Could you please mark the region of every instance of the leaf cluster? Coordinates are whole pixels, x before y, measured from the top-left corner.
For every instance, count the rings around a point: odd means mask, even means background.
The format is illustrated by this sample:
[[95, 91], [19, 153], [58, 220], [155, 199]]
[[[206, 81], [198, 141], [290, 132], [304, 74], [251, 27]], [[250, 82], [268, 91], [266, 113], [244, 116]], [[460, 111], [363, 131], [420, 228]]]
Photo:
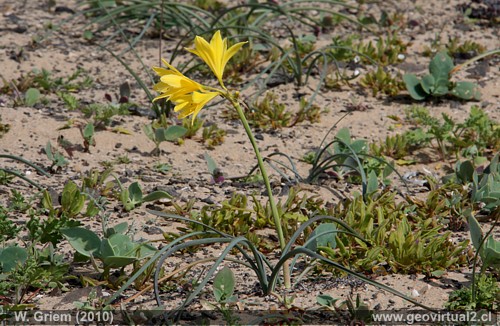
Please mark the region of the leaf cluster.
[[2, 119], [0, 115], [0, 140], [10, 129], [10, 124], [6, 124], [2, 123]]
[[336, 60], [346, 62], [358, 61], [365, 64], [375, 64], [384, 67], [398, 63], [400, 60], [398, 56], [406, 53], [407, 45], [398, 35], [396, 31], [386, 33], [378, 38], [374, 41], [363, 42], [358, 35], [350, 35], [346, 37], [336, 36], [332, 39], [332, 49], [330, 50]]
[[424, 100], [430, 97], [454, 96], [463, 100], [479, 100], [481, 96], [477, 84], [465, 81], [453, 82], [450, 80], [452, 72], [455, 67], [452, 60], [446, 52], [439, 52], [431, 61], [429, 65], [429, 74], [423, 76], [420, 80], [413, 74], [405, 74], [403, 77], [406, 87], [412, 98], [416, 100]]
[[202, 137], [208, 149], [212, 149], [216, 146], [217, 146], [221, 145], [224, 141], [224, 137], [226, 136], [226, 132], [225, 130], [220, 128], [215, 124], [210, 124], [210, 125], [203, 128]]
[[393, 169], [392, 165], [381, 158], [370, 155], [368, 143], [365, 139], [353, 139], [348, 128], [343, 128], [338, 131], [333, 140], [325, 143], [326, 137], [325, 137], [318, 149], [308, 156], [307, 160], [312, 166], [307, 177], [307, 182], [316, 182], [321, 178], [332, 176], [339, 179], [345, 179], [355, 183], [362, 182], [365, 193], [368, 183], [368, 175], [374, 174], [375, 179], [380, 176], [384, 182], [388, 182], [385, 178], [392, 173]]
[[410, 147], [408, 138], [403, 134], [397, 134], [393, 136], [387, 136], [384, 140], [379, 142], [378, 144], [374, 142], [370, 143], [370, 152], [377, 156], [388, 156], [397, 159], [401, 159], [406, 156], [410, 154]]
[[450, 57], [464, 59], [469, 59], [485, 52], [486, 48], [482, 45], [474, 41], [466, 40], [460, 43], [460, 37], [449, 37], [448, 42], [444, 45], [439, 42], [439, 40], [435, 42], [429, 47], [424, 47], [423, 55], [430, 57], [434, 53], [446, 51]]
[[[312, 123], [316, 123], [320, 121], [321, 114], [325, 111], [318, 106], [310, 103], [304, 98], [301, 98], [298, 110], [294, 112], [278, 100], [278, 95], [269, 90], [261, 101], [255, 101], [243, 110], [250, 125], [266, 131], [292, 127], [299, 123], [306, 121]], [[232, 110], [225, 110], [225, 117], [229, 119], [238, 119], [237, 113]]]
[[0, 205], [0, 242], [3, 243], [11, 239], [14, 239], [18, 234], [21, 229], [21, 227], [17, 226], [11, 218], [9, 218], [9, 209], [4, 207]]
[[122, 103], [116, 104], [110, 103], [102, 104], [98, 103], [94, 103], [86, 106], [82, 108], [82, 112], [86, 119], [93, 118], [95, 125], [99, 128], [103, 128], [110, 125], [113, 117], [118, 116], [129, 115], [130, 113], [129, 109], [132, 105], [129, 103]]
[[96, 264], [95, 260], [100, 260], [103, 265], [103, 275], [106, 280], [109, 276], [110, 269], [118, 268], [122, 268], [142, 259], [149, 257], [155, 253], [156, 249], [148, 244], [133, 241], [126, 233], [128, 229], [128, 224], [124, 222], [112, 227], [105, 229], [104, 238], [101, 239], [95, 232], [81, 227], [66, 228], [61, 231], [70, 244], [76, 251], [78, 255], [75, 254], [75, 259], [81, 261], [91, 261], [96, 270], [100, 271]]
[[339, 260], [343, 263], [353, 268], [367, 270], [374, 270], [381, 267], [387, 271], [408, 273], [421, 272], [429, 275], [434, 272], [458, 266], [465, 262], [462, 253], [466, 248], [468, 242], [462, 242], [456, 245], [450, 242], [450, 232], [442, 232], [442, 226], [438, 224], [434, 218], [418, 218], [419, 214], [413, 214], [415, 207], [406, 202], [396, 204], [394, 198], [396, 194], [391, 192], [386, 192], [379, 195], [370, 196], [366, 201], [360, 195], [347, 200], [334, 206], [329, 214], [340, 218], [357, 231], [368, 241], [370, 245], [351, 237], [341, 234], [336, 235], [336, 248], [330, 248], [325, 250], [330, 259]]
[[394, 96], [398, 95], [400, 91], [404, 89], [404, 84], [401, 79], [401, 74], [394, 76], [385, 68], [378, 66], [377, 71], [371, 71], [364, 75], [359, 83], [364, 87], [372, 89], [373, 96], [377, 96], [379, 92], [389, 96]]
[[494, 239], [493, 235], [491, 233], [488, 235], [483, 235], [480, 225], [474, 216], [470, 215], [468, 219], [470, 228], [470, 233], [473, 245], [481, 258], [483, 264], [481, 270], [482, 275], [487, 268], [492, 267], [495, 271], [500, 271], [500, 241]]
[[62, 153], [53, 147], [50, 141], [48, 141], [45, 148], [44, 147], [44, 151], [47, 157], [51, 162], [49, 169], [54, 172], [68, 164], [68, 162]]
[[15, 91], [23, 93], [27, 91], [28, 89], [33, 88], [37, 89], [46, 93], [54, 93], [58, 91], [65, 92], [73, 92], [90, 87], [93, 83], [92, 78], [82, 69], [78, 69], [70, 75], [66, 77], [54, 77], [51, 71], [44, 69], [35, 69], [25, 75], [22, 75], [17, 81], [13, 81], [9, 84], [4, 81], [4, 84], [11, 86], [5, 86], [2, 90], [3, 93], [9, 93]]
[[132, 182], [126, 190], [120, 185], [121, 189], [122, 189], [119, 197], [123, 205], [124, 211], [130, 211], [144, 203], [158, 200], [163, 198], [172, 199], [172, 196], [166, 192], [158, 190], [150, 193], [146, 195], [143, 195], [143, 192], [138, 182]]
[[[321, 306], [329, 310], [336, 312], [336, 316], [345, 324], [360, 323], [369, 323], [373, 321], [372, 316], [372, 312], [367, 304], [363, 302], [359, 293], [356, 296], [356, 300], [352, 300], [351, 296], [337, 304], [339, 300], [328, 295], [321, 294], [316, 297], [316, 302]], [[347, 314], [347, 316], [343, 316]]]
[[[273, 227], [273, 220], [270, 206], [268, 202], [262, 204], [256, 196], [252, 196], [253, 208], [250, 204], [248, 197], [244, 194], [234, 193], [230, 199], [222, 202], [221, 206], [209, 205], [203, 206], [200, 212], [191, 212], [191, 218], [204, 224], [217, 229], [225, 233], [235, 236], [246, 235], [250, 241], [261, 248], [267, 250], [273, 246], [268, 240], [255, 234], [255, 230], [262, 230], [266, 228]], [[307, 215], [317, 212], [324, 211], [322, 200], [305, 194], [299, 195], [301, 191], [292, 187], [289, 191], [288, 195], [285, 201], [280, 201], [277, 203], [278, 211], [284, 230], [285, 238], [289, 238], [297, 229], [300, 224], [308, 219]], [[205, 229], [196, 223], [191, 223], [189, 226], [191, 230], [199, 231]], [[185, 232], [188, 229], [180, 229]]]
[[38, 249], [34, 248], [31, 250], [13, 245], [0, 248], [0, 281], [0, 294], [12, 298], [12, 303], [14, 307], [23, 302], [30, 289], [39, 289], [49, 291], [58, 288], [62, 290], [68, 290], [65, 284], [70, 279], [75, 278], [69, 274], [69, 264], [63, 262], [64, 256], [54, 253], [54, 247], [50, 246], [44, 249]]
[[[472, 310], [479, 311], [482, 309], [489, 311], [498, 311], [500, 299], [500, 289], [494, 276], [480, 275], [477, 279], [476, 300], [473, 300], [472, 289], [469, 287], [464, 287], [451, 293], [445, 305], [447, 309], [454, 311], [460, 310], [461, 311], [468, 311]], [[477, 318], [480, 318], [479, 314]]]
[[488, 152], [494, 152], [500, 150], [500, 129], [495, 121], [491, 120], [483, 110], [476, 106], [472, 106], [468, 117], [464, 122], [459, 123], [446, 113], [442, 113], [442, 120], [431, 116], [428, 109], [421, 107], [412, 107], [407, 112], [407, 117], [408, 121], [416, 126], [414, 129], [406, 132], [401, 136], [407, 139], [406, 143], [415, 149], [430, 144], [434, 141], [437, 143], [439, 152], [443, 158], [447, 157], [449, 151], [453, 151], [457, 157], [461, 150], [462, 155], [475, 157], [488, 156]]
[[476, 168], [474, 162], [470, 160], [466, 161], [457, 161], [454, 172], [444, 177], [443, 180], [446, 183], [451, 183], [453, 182], [464, 185], [470, 190], [470, 199], [472, 203], [477, 204], [480, 210], [487, 213], [493, 213], [500, 205], [500, 166], [499, 162], [500, 154], [496, 154], [491, 160], [490, 164], [486, 167]]
[[160, 149], [159, 147], [161, 143], [167, 141], [172, 142], [177, 141], [186, 135], [188, 131], [185, 127], [178, 125], [168, 123], [165, 116], [163, 114], [159, 120], [155, 120], [150, 124], [144, 125], [143, 130], [146, 135], [149, 139], [155, 143], [155, 149], [154, 151], [159, 157], [160, 153]]

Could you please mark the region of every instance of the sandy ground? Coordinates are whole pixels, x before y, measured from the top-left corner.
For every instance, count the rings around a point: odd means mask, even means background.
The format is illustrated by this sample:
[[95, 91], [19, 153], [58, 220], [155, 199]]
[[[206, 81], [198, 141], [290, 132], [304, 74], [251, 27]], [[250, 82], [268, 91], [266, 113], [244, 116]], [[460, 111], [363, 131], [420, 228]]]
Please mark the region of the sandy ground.
[[[244, 175], [256, 164], [254, 154], [241, 126], [223, 119], [220, 113], [228, 107], [224, 104], [218, 104], [203, 110], [203, 118], [228, 131], [224, 143], [211, 151], [203, 145], [199, 135], [181, 145], [166, 142], [161, 144], [161, 157], [152, 156], [154, 145], [145, 135], [141, 128], [150, 121], [147, 116], [122, 116], [114, 118], [112, 127], [96, 132], [96, 145], [87, 153], [77, 149], [64, 170], [48, 178], [32, 173], [30, 177], [47, 187], [60, 190], [67, 179], [79, 179], [79, 175], [125, 155], [131, 163], [115, 164], [115, 173], [132, 181], [139, 178], [146, 192], [165, 185], [179, 194], [178, 200], [184, 203], [194, 197], [199, 205], [208, 198], [218, 204], [234, 191], [252, 193], [252, 189], [234, 186], [229, 181], [222, 184], [212, 184], [203, 155], [207, 151], [214, 159], [227, 177]], [[36, 68], [44, 68], [59, 76], [68, 76], [78, 68], [84, 69], [95, 81], [92, 87], [74, 94], [84, 103], [105, 103], [104, 93], [116, 94], [121, 83], [128, 81], [132, 87], [132, 100], [145, 110], [151, 107], [145, 95], [122, 65], [95, 44], [84, 41], [80, 36], [84, 25], [82, 20], [64, 24], [58, 31], [51, 32], [46, 29], [48, 23], [57, 24], [71, 17], [71, 13], [59, 13], [48, 11], [41, 1], [5, 1], [0, 2], [0, 75], [6, 81], [14, 80]], [[347, 86], [335, 91], [323, 90], [316, 99], [316, 103], [328, 112], [321, 115], [321, 121], [315, 124], [303, 123], [271, 133], [259, 133], [261, 137], [258, 143], [264, 156], [279, 150], [297, 160], [317, 145], [330, 127], [354, 104], [367, 110], [355, 110], [340, 123], [338, 127], [349, 127], [353, 137], [371, 140], [382, 139], [401, 130], [389, 117], [394, 115], [404, 117], [404, 110], [413, 103], [407, 98], [391, 100], [383, 96], [373, 97], [370, 91], [359, 88], [354, 80], [352, 88]], [[444, 42], [451, 37], [460, 36], [461, 40], [473, 40], [486, 46], [488, 50], [500, 47], [498, 27], [464, 23], [463, 17], [456, 7], [462, 1], [404, 1], [381, 5], [390, 12], [397, 11], [415, 23], [404, 27], [401, 34], [410, 44], [400, 69], [420, 73], [425, 72], [429, 59], [420, 54], [437, 36]], [[74, 143], [81, 143], [80, 131], [76, 127], [60, 130], [70, 118], [79, 123], [86, 121], [81, 113], [68, 111], [55, 95], [48, 96], [48, 104], [31, 107], [13, 106], [11, 95], [0, 95], [0, 114], [2, 122], [10, 125], [10, 131], [0, 138], [0, 152], [21, 156], [44, 167], [51, 164], [42, 151], [48, 141], [55, 145], [59, 135]], [[400, 299], [369, 286], [349, 281], [341, 282], [327, 275], [320, 275], [319, 280], [308, 280], [293, 290], [297, 307], [318, 307], [314, 298], [321, 293], [344, 299], [354, 293], [361, 293], [364, 300], [373, 308], [388, 309], [413, 306]], [[441, 308], [451, 291], [469, 281], [470, 273], [469, 268], [450, 272], [440, 279], [425, 279], [423, 275], [388, 275], [376, 279], [408, 295], [418, 293], [417, 300], [429, 306]], [[448, 100], [424, 103], [437, 117], [444, 111], [459, 121], [467, 116], [471, 105], [479, 105], [495, 120], [500, 120], [500, 73], [498, 59], [490, 60], [485, 74], [471, 78], [469, 71], [460, 72], [457, 78], [477, 81], [481, 87], [482, 99], [477, 103]], [[146, 213], [144, 206], [129, 213], [116, 209], [111, 218], [116, 221], [133, 221], [137, 229], [136, 238], [157, 239], [162, 235], [147, 233], [146, 223], [164, 230], [174, 230], [174, 224]], [[87, 293], [78, 288], [68, 293], [42, 293], [32, 300], [38, 307], [50, 309], [65, 307], [72, 308], [72, 302], [85, 297]], [[241, 299], [263, 307], [279, 307], [275, 298], [257, 296], [253, 290], [255, 281], [240, 272], [237, 290]], [[158, 65], [158, 40], [145, 38], [135, 48], [147, 66]], [[298, 109], [295, 86], [289, 83], [272, 89], [287, 106]], [[443, 175], [442, 162], [432, 161], [398, 168], [400, 172], [421, 171], [425, 167], [437, 175]], [[32, 195], [35, 190], [17, 178], [10, 186], [0, 186], [0, 195], [6, 199], [11, 187]], [[310, 191], [321, 195], [325, 201], [335, 202], [339, 200], [320, 187], [310, 186]], [[146, 74], [129, 51], [122, 57], [145, 78]], [[155, 306], [150, 293], [136, 299], [135, 306], [144, 307]], [[159, 163], [169, 163], [173, 169], [165, 175], [155, 172], [153, 166]], [[163, 41], [164, 55], [167, 59], [175, 42]], [[336, 34], [334, 30], [319, 36], [319, 42], [326, 42]], [[131, 135], [119, 134], [112, 130], [115, 125], [130, 130]], [[84, 223], [99, 231], [100, 221], [85, 219]], [[123, 43], [112, 41], [109, 47], [116, 51], [125, 47]], [[311, 86], [298, 90], [307, 97], [313, 93]], [[3, 160], [5, 166], [28, 170], [15, 163]], [[58, 5], [75, 8], [73, 1], [57, 2]], [[40, 44], [32, 45], [33, 37], [46, 36]], [[306, 164], [298, 163], [300, 173], [306, 173], [309, 168]], [[167, 207], [168, 203], [159, 203], [155, 207]], [[361, 67], [361, 74], [365, 73], [369, 67]]]

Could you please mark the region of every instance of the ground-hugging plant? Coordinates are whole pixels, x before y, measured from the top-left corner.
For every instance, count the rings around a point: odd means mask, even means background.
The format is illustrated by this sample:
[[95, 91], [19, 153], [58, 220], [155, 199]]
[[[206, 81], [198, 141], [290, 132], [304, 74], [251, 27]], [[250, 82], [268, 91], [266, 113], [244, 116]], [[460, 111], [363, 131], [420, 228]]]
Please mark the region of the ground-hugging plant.
[[[262, 203], [258, 197], [253, 194], [251, 202], [245, 194], [239, 193], [234, 193], [230, 199], [224, 201], [219, 205], [209, 205], [203, 206], [199, 212], [191, 210], [190, 215], [193, 220], [198, 221], [202, 223], [232, 236], [236, 236], [245, 234], [247, 239], [255, 245], [260, 250], [265, 251], [272, 250], [274, 246], [273, 242], [255, 233], [258, 230], [262, 230], [266, 228], [273, 228], [273, 220], [271, 208], [268, 202]], [[313, 196], [309, 196], [303, 193], [300, 188], [291, 187], [286, 200], [279, 200], [277, 204], [278, 211], [281, 219], [285, 238], [288, 241], [290, 237], [297, 229], [300, 224], [308, 219], [308, 216], [321, 211], [325, 212], [323, 205], [323, 201]], [[189, 229], [182, 229], [183, 233], [189, 232], [206, 230], [202, 225], [195, 223], [189, 223]], [[182, 210], [178, 208], [177, 213], [182, 214]], [[310, 232], [305, 233], [307, 236]]]
[[168, 123], [165, 115], [161, 115], [158, 119], [143, 127], [144, 132], [149, 139], [154, 142], [155, 146], [154, 153], [159, 156], [161, 153], [159, 147], [161, 143], [167, 141], [172, 142], [176, 141], [185, 136], [188, 131], [188, 129], [178, 125]]
[[34, 289], [35, 294], [42, 290], [51, 291], [56, 289], [67, 291], [66, 281], [77, 278], [69, 273], [69, 264], [64, 262], [64, 256], [56, 253], [54, 246], [50, 245], [41, 249], [33, 245], [27, 248], [11, 245], [0, 249], [0, 284], [0, 305], [7, 309], [11, 308], [13, 310], [25, 309], [35, 306], [29, 302], [33, 295], [28, 293]]
[[[484, 273], [490, 266], [493, 270], [500, 271], [500, 241], [494, 239], [494, 237], [491, 233], [491, 231], [486, 235], [484, 235], [478, 222], [471, 213], [468, 218], [470, 229], [470, 233], [473, 244], [478, 254], [482, 261], [481, 273]], [[491, 229], [492, 230], [499, 218], [497, 218]]]
[[499, 310], [500, 289], [494, 276], [481, 274], [477, 278], [476, 283], [475, 298], [473, 298], [473, 293], [470, 287], [466, 286], [451, 293], [445, 305], [446, 309], [453, 311], [478, 311], [478, 317], [489, 312], [495, 312]]
[[412, 106], [406, 110], [406, 120], [415, 127], [410, 130], [404, 132], [402, 136], [405, 141], [407, 149], [418, 149], [430, 144], [436, 145], [440, 155], [444, 159], [448, 159], [450, 151], [457, 158], [461, 155], [468, 157], [473, 157], [475, 161], [485, 161], [492, 151], [494, 153], [500, 149], [500, 131], [499, 124], [490, 118], [485, 111], [476, 106], [471, 107], [469, 115], [465, 121], [460, 123], [447, 114], [442, 113], [442, 120], [432, 116], [427, 108], [419, 106]]
[[224, 141], [224, 136], [226, 135], [226, 131], [225, 130], [220, 128], [215, 124], [211, 124], [208, 126], [204, 127], [202, 134], [202, 137], [204, 141], [207, 148], [210, 149], [214, 149], [216, 145], [217, 146], [221, 145]]
[[119, 184], [121, 191], [119, 197], [125, 211], [129, 211], [146, 202], [155, 201], [164, 198], [172, 199], [172, 196], [166, 192], [162, 191], [154, 191], [146, 195], [143, 195], [143, 192], [138, 182], [132, 182], [127, 189], [123, 187], [120, 182]]
[[379, 144], [374, 143], [370, 143], [370, 151], [373, 155], [378, 156], [385, 155], [397, 159], [401, 159], [406, 156], [410, 154], [409, 146], [407, 137], [403, 134], [397, 134], [393, 136], [387, 136], [384, 140], [379, 142]]
[[307, 176], [303, 180], [310, 183], [317, 183], [321, 178], [330, 177], [341, 179], [346, 179], [352, 182], [361, 183], [363, 196], [365, 196], [378, 189], [379, 177], [384, 184], [390, 182], [385, 178], [395, 171], [397, 173], [392, 164], [381, 157], [371, 155], [368, 151], [369, 147], [367, 141], [363, 139], [353, 139], [348, 128], [343, 128], [338, 131], [333, 140], [328, 140], [329, 135], [336, 127], [340, 120], [331, 127], [324, 137], [316, 150], [306, 155], [305, 161], [312, 165]]
[[[322, 110], [319, 106], [309, 103], [303, 96], [299, 103], [299, 109], [295, 112], [287, 108], [285, 104], [280, 102], [277, 95], [271, 91], [267, 91], [264, 97], [261, 101], [255, 100], [251, 105], [244, 105], [244, 112], [250, 125], [253, 127], [266, 131], [292, 127], [299, 123], [306, 121], [310, 123], [315, 123], [320, 122], [321, 114], [327, 110]], [[224, 113], [224, 117], [233, 120], [238, 120], [238, 114], [230, 109]]]
[[[105, 235], [102, 240], [97, 234], [87, 229], [80, 227], [67, 228], [60, 231], [80, 256], [79, 260], [90, 260], [97, 271], [102, 272], [103, 279], [108, 280], [110, 275], [110, 270], [115, 269], [122, 268], [135, 262], [150, 257], [155, 253], [156, 249], [148, 244], [133, 241], [129, 236], [125, 234], [128, 230], [128, 224], [125, 222], [105, 230]], [[98, 260], [102, 262], [102, 271], [95, 261]]]
[[417, 208], [410, 202], [402, 202], [396, 205], [394, 198], [397, 194], [389, 191], [381, 193], [374, 193], [365, 200], [360, 196], [354, 197], [336, 205], [328, 213], [341, 219], [369, 241], [370, 245], [366, 245], [343, 234], [336, 235], [336, 248], [322, 248], [330, 259], [348, 264], [354, 268], [358, 267], [364, 270], [374, 270], [381, 267], [385, 270], [408, 273], [420, 272], [429, 275], [464, 263], [464, 257], [460, 255], [465, 251], [468, 242], [462, 242], [455, 245], [450, 242], [450, 232], [442, 232], [442, 225], [433, 217], [422, 217]]
[[435, 53], [443, 51], [447, 51], [447, 52], [450, 57], [457, 58], [468, 59], [483, 53], [486, 49], [484, 46], [474, 41], [466, 40], [460, 43], [460, 37], [449, 37], [447, 44], [442, 44], [439, 38], [435, 39], [432, 43], [430, 47], [425, 46], [423, 53], [424, 56], [430, 56]]
[[470, 200], [482, 212], [493, 215], [500, 205], [500, 154], [495, 154], [488, 166], [481, 168], [476, 168], [476, 164], [471, 160], [465, 161], [457, 161], [454, 172], [442, 178], [445, 183], [451, 183], [453, 182], [465, 185], [470, 189]]
[[[62, 153], [52, 146], [51, 142], [49, 141], [48, 141], [44, 149], [45, 153], [47, 157], [51, 162], [51, 164], [49, 168], [52, 172], [56, 172], [60, 169], [68, 164], [67, 160]], [[66, 151], [72, 155], [72, 149], [68, 147], [65, 147]], [[63, 141], [63, 138], [58, 138], [58, 141]]]
[[385, 68], [379, 66], [376, 70], [369, 72], [363, 76], [360, 82], [362, 86], [372, 89], [373, 96], [377, 96], [379, 92], [390, 96], [394, 96], [398, 95], [400, 91], [404, 89], [404, 84], [401, 80], [400, 74], [394, 76]]
[[[234, 249], [241, 253], [243, 258], [234, 261], [249, 268], [255, 272], [264, 293], [279, 296], [274, 290], [282, 274], [285, 287], [291, 288], [291, 274], [292, 268], [288, 266], [290, 260], [298, 256], [308, 256], [331, 265], [364, 281], [405, 299], [420, 306], [425, 306], [395, 290], [370, 279], [363, 275], [356, 272], [321, 255], [315, 251], [318, 241], [327, 234], [336, 234], [340, 231], [332, 223], [321, 232], [317, 232], [310, 236], [305, 246], [295, 246], [297, 239], [309, 228], [316, 223], [323, 220], [335, 223], [347, 233], [363, 242], [366, 241], [345, 223], [331, 216], [319, 216], [313, 217], [303, 223], [290, 237], [289, 242], [285, 241], [279, 212], [273, 196], [272, 190], [264, 163], [251, 130], [238, 99], [237, 93], [232, 93], [227, 90], [223, 82], [223, 73], [228, 60], [243, 46], [244, 42], [239, 43], [228, 48], [228, 41], [222, 38], [218, 30], [209, 42], [200, 37], [195, 38], [195, 48], [188, 50], [200, 57], [209, 67], [217, 78], [221, 88], [210, 87], [202, 85], [188, 78], [168, 63], [164, 62], [167, 68], [153, 68], [160, 76], [160, 81], [153, 88], [161, 93], [156, 99], [166, 98], [175, 104], [174, 111], [179, 112], [181, 119], [192, 114], [194, 118], [207, 103], [219, 95], [229, 101], [237, 112], [254, 149], [258, 164], [266, 189], [274, 225], [281, 251], [280, 260], [275, 264], [271, 264], [268, 260], [249, 240], [242, 236], [234, 237], [193, 219], [157, 211], [149, 211], [155, 215], [201, 225], [208, 231], [201, 231], [189, 233], [181, 236], [162, 248], [131, 277], [107, 302], [111, 302], [117, 298], [121, 292], [136, 280], [139, 273], [143, 272], [159, 259], [156, 269], [154, 281], [155, 295], [158, 305], [162, 306], [162, 300], [159, 291], [159, 283], [163, 262], [175, 252], [194, 246], [216, 244], [228, 244], [219, 255], [210, 260], [214, 262], [205, 275], [199, 281], [179, 308], [169, 313], [167, 317], [173, 317], [195, 299], [216, 272], [220, 264], [226, 259], [230, 259], [229, 254]], [[197, 239], [198, 235], [213, 233], [213, 237]], [[283, 303], [288, 302], [282, 299]]]
[[213, 294], [216, 301], [216, 304], [211, 303], [206, 301], [202, 301], [203, 307], [210, 310], [215, 310], [220, 312], [224, 321], [230, 325], [235, 325], [239, 324], [240, 320], [239, 316], [234, 316], [230, 306], [235, 306], [238, 301], [238, 297], [234, 293], [236, 282], [234, 274], [229, 267], [225, 266], [215, 275], [213, 285]]
[[405, 74], [403, 77], [407, 89], [413, 99], [418, 100], [423, 100], [429, 97], [439, 97], [447, 95], [452, 95], [464, 100], [479, 100], [481, 95], [478, 89], [477, 84], [465, 81], [453, 82], [450, 80], [451, 74], [455, 67], [452, 60], [446, 52], [439, 52], [432, 60], [429, 65], [429, 71], [430, 73], [424, 76], [420, 80], [413, 74]]
[[[500, 299], [500, 288], [494, 275], [500, 270], [500, 241], [494, 239], [492, 233], [500, 218], [498, 214], [492, 226], [484, 236], [480, 225], [469, 209], [467, 212], [470, 229], [470, 235], [476, 252], [473, 260], [472, 273], [472, 281], [470, 286], [466, 286], [451, 293], [445, 306], [450, 310], [478, 310], [480, 314], [485, 311], [498, 311]], [[482, 263], [480, 274], [476, 274], [476, 265], [480, 256]], [[494, 272], [490, 275], [486, 274], [487, 268], [492, 268]]]
[[[5, 208], [0, 205], [0, 232], [2, 233], [0, 251], [0, 305], [14, 309], [21, 309], [29, 307], [24, 304], [40, 291], [48, 291], [56, 289], [67, 291], [67, 280], [76, 278], [69, 274], [69, 264], [63, 261], [64, 256], [57, 252], [58, 244], [63, 240], [60, 230], [64, 228], [80, 226], [80, 222], [74, 218], [82, 209], [85, 198], [71, 181], [66, 184], [60, 198], [60, 204], [59, 208], [54, 208], [51, 197], [45, 189], [41, 192], [35, 193], [32, 198], [27, 198], [13, 188], [9, 206]], [[23, 215], [27, 215], [27, 222], [16, 227], [10, 221]], [[35, 204], [39, 202], [40, 197], [42, 197], [40, 207]]]
[[0, 114], [0, 140], [10, 129], [11, 125], [7, 123], [2, 123], [2, 118]]
[[[363, 302], [359, 293], [358, 293], [354, 302], [351, 297], [351, 296], [337, 304], [338, 299], [334, 298], [329, 295], [318, 295], [316, 298], [317, 303], [321, 306], [336, 313], [340, 320], [341, 320], [345, 323], [358, 323], [363, 324], [371, 322], [373, 313], [370, 308], [367, 304]], [[346, 319], [343, 315], [347, 312], [349, 316]]]

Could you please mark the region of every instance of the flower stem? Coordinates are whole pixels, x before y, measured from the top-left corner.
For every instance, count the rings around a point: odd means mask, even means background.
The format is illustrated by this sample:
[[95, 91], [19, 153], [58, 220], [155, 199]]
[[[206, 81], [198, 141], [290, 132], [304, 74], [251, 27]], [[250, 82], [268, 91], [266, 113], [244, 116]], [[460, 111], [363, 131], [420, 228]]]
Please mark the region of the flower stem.
[[[228, 99], [236, 110], [254, 150], [262, 176], [265, 184], [275, 226], [281, 249], [283, 251], [286, 246], [286, 244], [282, 228], [281, 221], [275, 201], [272, 192], [271, 186], [263, 160], [257, 145], [256, 140], [253, 134], [246, 118], [243, 110], [237, 99], [236, 99], [228, 93], [224, 96]], [[291, 288], [289, 265], [287, 261], [283, 267], [283, 275], [286, 290]]]

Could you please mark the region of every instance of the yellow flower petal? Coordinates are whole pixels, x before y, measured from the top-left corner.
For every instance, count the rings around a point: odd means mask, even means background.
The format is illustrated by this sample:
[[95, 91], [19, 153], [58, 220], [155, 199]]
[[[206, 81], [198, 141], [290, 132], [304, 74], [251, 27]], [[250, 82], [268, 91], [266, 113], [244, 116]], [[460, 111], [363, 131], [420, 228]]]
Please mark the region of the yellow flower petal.
[[215, 74], [218, 79], [219, 77], [219, 70], [217, 69], [216, 54], [210, 44], [204, 39], [202, 37], [196, 36], [195, 41], [195, 49], [187, 50], [198, 56], [206, 63]]
[[153, 101], [154, 102], [160, 99], [169, 97], [169, 95], [167, 94], [160, 94], [160, 95], [154, 98]]
[[211, 100], [220, 94], [217, 92], [194, 92], [189, 95], [185, 95], [177, 98], [175, 102], [176, 106], [174, 107], [174, 111], [179, 113], [179, 118], [181, 119], [193, 114], [192, 123], [194, 123], [195, 118], [204, 106]]
[[[162, 59], [163, 63], [166, 67], [153, 67], [153, 69], [160, 77], [160, 81], [153, 86], [153, 90], [161, 93], [153, 101], [163, 98], [175, 104], [174, 111], [179, 113], [179, 118], [184, 118], [191, 115], [193, 124], [194, 120], [204, 106], [216, 96], [224, 93], [221, 91], [209, 91], [205, 88], [214, 89], [202, 85], [192, 80], [184, 75], [166, 61]], [[222, 77], [227, 63], [246, 42], [241, 42], [234, 45], [228, 49], [228, 43], [227, 39], [222, 39], [220, 31], [216, 31], [209, 44], [205, 39], [198, 36], [195, 39], [195, 49], [187, 49], [201, 58], [210, 68], [223, 86]]]
[[223, 85], [222, 79], [225, 68], [228, 62], [246, 42], [241, 42], [234, 45], [228, 49], [227, 46], [227, 38], [222, 39], [220, 31], [217, 31], [213, 36], [209, 44], [203, 37], [196, 36], [194, 43], [196, 48], [187, 50], [201, 58], [210, 68], [221, 84]]
[[204, 91], [203, 86], [185, 76], [175, 68], [162, 59], [163, 62], [167, 68], [159, 67], [153, 67], [153, 70], [161, 77], [159, 82], [153, 86], [153, 90], [163, 93], [154, 99], [154, 101], [159, 99], [164, 98], [171, 101], [175, 101], [178, 98], [191, 93], [195, 91]]

